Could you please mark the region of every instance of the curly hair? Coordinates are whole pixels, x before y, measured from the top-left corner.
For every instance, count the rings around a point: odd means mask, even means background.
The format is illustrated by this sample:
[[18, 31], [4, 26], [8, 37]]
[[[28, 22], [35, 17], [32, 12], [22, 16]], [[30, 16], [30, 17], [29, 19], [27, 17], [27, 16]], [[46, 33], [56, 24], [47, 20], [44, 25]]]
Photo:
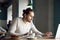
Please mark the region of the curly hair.
[[30, 11], [34, 11], [30, 8], [25, 9], [23, 11], [23, 16], [24, 14], [28, 15]]

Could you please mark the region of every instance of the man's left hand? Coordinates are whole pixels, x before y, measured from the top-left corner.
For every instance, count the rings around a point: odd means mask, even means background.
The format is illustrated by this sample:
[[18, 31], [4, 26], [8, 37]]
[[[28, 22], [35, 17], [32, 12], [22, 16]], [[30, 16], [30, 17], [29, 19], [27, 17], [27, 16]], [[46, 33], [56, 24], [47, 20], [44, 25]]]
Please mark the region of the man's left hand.
[[51, 36], [52, 34], [52, 32], [47, 32], [43, 35], [46, 36]]

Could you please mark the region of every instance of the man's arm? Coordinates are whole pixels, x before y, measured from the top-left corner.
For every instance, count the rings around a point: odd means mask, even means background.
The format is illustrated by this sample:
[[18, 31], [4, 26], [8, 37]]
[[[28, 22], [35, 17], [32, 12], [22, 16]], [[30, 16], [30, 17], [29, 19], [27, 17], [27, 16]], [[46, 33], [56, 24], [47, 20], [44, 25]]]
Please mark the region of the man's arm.
[[35, 32], [37, 34], [44, 36], [48, 36], [52, 35], [52, 32], [49, 32], [43, 33], [37, 30], [34, 24], [32, 22], [32, 28], [31, 28], [33, 32]]
[[33, 32], [40, 35], [44, 35], [45, 34], [41, 32], [37, 30], [37, 29], [33, 23], [32, 21], [31, 25], [32, 23], [32, 27], [31, 28]]
[[9, 31], [8, 31], [10, 35], [13, 35], [18, 36], [20, 34], [16, 33], [15, 32], [17, 27], [17, 23], [18, 19], [17, 17], [12, 23], [12, 25], [10, 27]]

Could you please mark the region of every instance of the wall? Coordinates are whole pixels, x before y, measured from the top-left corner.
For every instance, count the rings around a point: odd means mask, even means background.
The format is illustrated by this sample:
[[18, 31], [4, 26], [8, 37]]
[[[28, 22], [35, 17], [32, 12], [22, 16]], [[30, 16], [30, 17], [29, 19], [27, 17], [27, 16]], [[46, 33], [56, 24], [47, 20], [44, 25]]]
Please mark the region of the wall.
[[53, 35], [56, 35], [57, 27], [58, 29], [58, 24], [60, 24], [60, 0], [55, 0], [54, 3], [54, 32], [55, 34]]
[[39, 31], [43, 32], [52, 31], [52, 33], [54, 29], [53, 26], [53, 0], [33, 0], [33, 8], [35, 13], [34, 22]]
[[0, 5], [0, 26], [5, 27], [6, 25], [7, 20], [6, 22], [7, 19], [7, 8], [5, 7], [1, 7]]

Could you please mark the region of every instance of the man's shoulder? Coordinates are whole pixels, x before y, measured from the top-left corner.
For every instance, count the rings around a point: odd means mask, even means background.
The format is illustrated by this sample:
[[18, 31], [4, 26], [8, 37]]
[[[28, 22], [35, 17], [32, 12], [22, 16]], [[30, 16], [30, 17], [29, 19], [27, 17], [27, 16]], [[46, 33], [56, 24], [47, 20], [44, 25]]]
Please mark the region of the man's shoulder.
[[23, 18], [21, 17], [17, 17], [17, 20], [21, 20]]
[[22, 17], [17, 17], [17, 19], [22, 19]]
[[19, 20], [23, 18], [21, 17], [18, 17], [14, 18], [14, 20]]

